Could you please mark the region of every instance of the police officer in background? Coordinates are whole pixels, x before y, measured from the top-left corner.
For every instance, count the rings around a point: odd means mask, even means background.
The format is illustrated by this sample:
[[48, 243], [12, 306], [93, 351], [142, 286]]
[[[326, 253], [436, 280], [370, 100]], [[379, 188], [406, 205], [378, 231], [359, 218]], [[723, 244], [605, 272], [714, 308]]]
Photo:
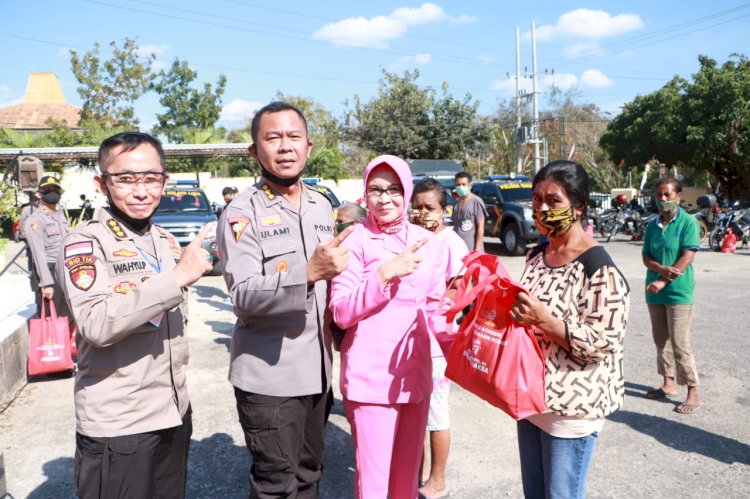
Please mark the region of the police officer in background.
[[158, 206], [167, 177], [163, 150], [158, 140], [144, 133], [126, 132], [111, 136], [100, 145], [98, 158], [100, 174], [94, 178], [97, 189], [108, 198], [109, 204], [67, 237], [59, 254], [57, 271], [78, 326], [79, 369], [75, 380], [74, 397], [77, 426], [75, 464], [75, 479], [78, 496], [84, 498], [123, 498], [184, 497], [189, 444], [192, 431], [191, 412], [186, 383], [188, 348], [185, 328], [186, 322], [187, 287], [212, 268], [207, 252], [200, 247], [209, 227], [205, 227], [194, 241], [182, 251], [174, 238], [161, 228], [151, 224], [151, 218]]
[[30, 212], [24, 221], [22, 232], [27, 241], [33, 263], [30, 267], [31, 273], [31, 285], [36, 297], [37, 311], [41, 313], [44, 300], [52, 300], [59, 316], [67, 316], [72, 328], [73, 321], [68, 309], [62, 290], [55, 277], [56, 260], [63, 240], [68, 233], [68, 223], [64, 211], [60, 208], [59, 203], [62, 191], [59, 181], [54, 176], [43, 176], [38, 185], [38, 197], [40, 201], [39, 207]]
[[327, 396], [331, 385], [331, 349], [330, 316], [327, 306], [327, 281], [347, 268], [348, 250], [340, 245], [352, 228], [333, 238], [333, 216], [331, 204], [323, 195], [304, 186], [300, 179], [312, 146], [308, 138], [305, 118], [297, 108], [283, 102], [274, 102], [259, 110], [252, 121], [251, 130], [253, 143], [248, 149], [261, 168], [263, 180], [240, 193], [224, 210], [216, 233], [224, 275], [237, 318], [231, 342], [229, 378], [234, 387], [239, 418], [253, 462], [250, 473], [253, 498], [280, 497], [317, 498], [322, 466]]

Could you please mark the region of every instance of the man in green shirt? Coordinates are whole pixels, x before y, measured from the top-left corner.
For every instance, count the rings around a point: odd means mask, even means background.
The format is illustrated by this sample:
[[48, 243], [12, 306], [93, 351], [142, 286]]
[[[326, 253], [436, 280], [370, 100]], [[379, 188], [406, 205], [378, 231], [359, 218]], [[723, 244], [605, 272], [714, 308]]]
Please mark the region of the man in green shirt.
[[658, 373], [663, 376], [663, 386], [647, 393], [647, 398], [658, 399], [677, 394], [678, 385], [688, 385], [688, 393], [685, 402], [674, 408], [677, 412], [690, 414], [701, 406], [697, 391], [698, 375], [694, 356], [690, 345], [689, 334], [693, 311], [695, 284], [692, 263], [700, 246], [699, 228], [696, 220], [679, 207], [682, 187], [679, 181], [669, 176], [657, 180], [654, 190], [660, 215], [649, 224], [646, 230], [642, 253], [643, 263], [647, 267], [646, 286], [646, 301], [651, 319], [653, 336], [657, 351]]

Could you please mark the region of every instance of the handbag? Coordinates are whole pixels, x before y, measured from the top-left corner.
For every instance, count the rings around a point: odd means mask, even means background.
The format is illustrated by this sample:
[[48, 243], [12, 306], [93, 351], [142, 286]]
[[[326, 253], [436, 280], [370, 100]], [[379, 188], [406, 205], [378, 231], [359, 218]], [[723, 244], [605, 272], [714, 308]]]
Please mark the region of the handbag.
[[518, 420], [546, 410], [544, 383], [545, 362], [536, 339], [530, 328], [517, 325], [510, 319], [510, 309], [518, 292], [527, 292], [518, 284], [513, 281], [497, 257], [476, 251], [466, 254], [463, 260], [466, 270], [456, 291], [453, 304], [444, 314], [449, 323], [470, 303], [474, 307], [462, 321], [447, 357], [446, 377]]
[[[52, 300], [43, 299], [41, 310], [41, 319], [31, 319], [29, 325], [29, 333], [28, 372], [30, 376], [73, 370], [74, 364], [71, 357], [70, 340], [70, 333], [67, 318], [58, 316]], [[50, 315], [46, 316], [46, 303], [49, 303]]]

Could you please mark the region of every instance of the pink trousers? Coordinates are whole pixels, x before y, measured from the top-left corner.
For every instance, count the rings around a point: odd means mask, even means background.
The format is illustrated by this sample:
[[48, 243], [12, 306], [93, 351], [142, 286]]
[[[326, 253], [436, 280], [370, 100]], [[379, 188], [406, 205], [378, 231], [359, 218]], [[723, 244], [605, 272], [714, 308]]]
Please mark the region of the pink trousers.
[[428, 396], [422, 402], [385, 405], [361, 403], [344, 399], [344, 409], [351, 428], [355, 449], [355, 498], [360, 499], [413, 499], [417, 497], [418, 483], [418, 473], [425, 435], [429, 401]]

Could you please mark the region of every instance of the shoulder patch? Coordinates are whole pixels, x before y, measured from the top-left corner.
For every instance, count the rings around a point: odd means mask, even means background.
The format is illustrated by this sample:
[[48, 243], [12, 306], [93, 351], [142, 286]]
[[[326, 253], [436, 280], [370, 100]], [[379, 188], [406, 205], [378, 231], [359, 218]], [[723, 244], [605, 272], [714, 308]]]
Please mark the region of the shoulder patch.
[[226, 219], [232, 231], [235, 241], [238, 242], [241, 236], [245, 229], [250, 223], [250, 219], [246, 217], [242, 216], [231, 216]]
[[64, 246], [64, 258], [67, 259], [79, 255], [93, 254], [93, 241], [83, 241], [81, 242], [75, 243]]
[[111, 218], [106, 223], [109, 228], [116, 237], [125, 239], [126, 235], [124, 231], [116, 220]]
[[86, 291], [92, 287], [95, 282], [97, 274], [95, 265], [82, 264], [70, 268], [69, 273], [72, 284], [77, 288], [83, 291]]

